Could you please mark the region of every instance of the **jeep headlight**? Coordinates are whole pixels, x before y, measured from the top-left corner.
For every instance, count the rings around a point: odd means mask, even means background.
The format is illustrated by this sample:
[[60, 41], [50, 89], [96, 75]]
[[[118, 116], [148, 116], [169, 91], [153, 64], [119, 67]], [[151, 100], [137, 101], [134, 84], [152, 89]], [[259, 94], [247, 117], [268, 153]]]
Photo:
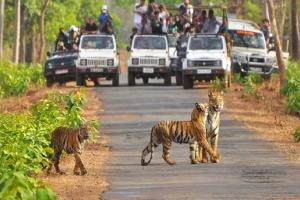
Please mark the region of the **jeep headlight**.
[[80, 59], [80, 65], [85, 66], [87, 65], [87, 59]]
[[267, 57], [269, 58], [266, 58], [266, 64], [269, 65], [274, 65], [276, 62], [275, 58], [271, 57]]
[[108, 59], [107, 62], [108, 67], [109, 66], [113, 66], [114, 64], [114, 59]]
[[52, 63], [48, 63], [47, 66], [48, 69], [52, 69], [53, 68], [53, 64]]
[[139, 59], [137, 58], [132, 58], [132, 65], [138, 65], [139, 63]]
[[166, 62], [166, 60], [164, 59], [159, 59], [159, 65], [161, 66], [165, 66]]
[[187, 60], [187, 67], [193, 67], [193, 61], [191, 60]]

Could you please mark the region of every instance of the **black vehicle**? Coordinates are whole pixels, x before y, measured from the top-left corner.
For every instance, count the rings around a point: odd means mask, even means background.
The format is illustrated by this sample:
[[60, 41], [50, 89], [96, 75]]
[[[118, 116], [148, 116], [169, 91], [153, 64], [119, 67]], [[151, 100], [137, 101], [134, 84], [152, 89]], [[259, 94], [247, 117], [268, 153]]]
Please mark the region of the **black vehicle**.
[[48, 53], [48, 58], [45, 63], [44, 68], [44, 75], [46, 79], [47, 83], [47, 86], [50, 87], [56, 82], [57, 82], [61, 85], [67, 82], [68, 81], [75, 81], [76, 79], [76, 61], [78, 57], [78, 51], [73, 50], [71, 51], [58, 51], [52, 54]]

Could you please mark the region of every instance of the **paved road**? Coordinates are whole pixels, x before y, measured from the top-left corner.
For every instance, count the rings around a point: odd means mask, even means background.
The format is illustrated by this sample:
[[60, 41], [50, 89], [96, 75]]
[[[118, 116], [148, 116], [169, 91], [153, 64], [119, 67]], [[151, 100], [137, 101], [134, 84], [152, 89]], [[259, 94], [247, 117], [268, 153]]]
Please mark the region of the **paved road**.
[[126, 87], [125, 80], [126, 75], [121, 76], [123, 86], [118, 88], [106, 87], [98, 87], [97, 91], [104, 104], [104, 110], [101, 123], [102, 132], [110, 137], [110, 144], [112, 148], [112, 156], [107, 165], [105, 172], [110, 183], [110, 190], [101, 195], [103, 199], [117, 200], [138, 199], [194, 199], [279, 199], [300, 198], [300, 168], [291, 163], [282, 155], [272, 148], [272, 144], [262, 140], [254, 133], [244, 128], [231, 117], [225, 110], [222, 114], [222, 122], [220, 144], [220, 149], [222, 157], [220, 164], [207, 164], [191, 165], [189, 159], [189, 146], [176, 144], [172, 146], [171, 155], [177, 162], [177, 166], [169, 166], [161, 159], [162, 147], [157, 148], [150, 165], [144, 168], [140, 164], [141, 151], [149, 141], [149, 137], [151, 126], [160, 120], [188, 120], [195, 101], [207, 101], [207, 89], [184, 90], [180, 87], [175, 86], [167, 87], [157, 83], [149, 86]]

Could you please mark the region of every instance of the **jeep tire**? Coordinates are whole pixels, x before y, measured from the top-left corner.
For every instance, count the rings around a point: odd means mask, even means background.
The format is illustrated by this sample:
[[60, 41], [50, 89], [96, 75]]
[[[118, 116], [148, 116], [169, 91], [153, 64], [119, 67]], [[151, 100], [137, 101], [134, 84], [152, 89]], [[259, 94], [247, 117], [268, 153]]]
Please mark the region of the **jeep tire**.
[[115, 87], [119, 86], [119, 72], [117, 72], [113, 77], [112, 81], [112, 85]]
[[184, 89], [192, 89], [193, 87], [193, 80], [192, 76], [187, 75], [183, 75], [183, 85]]
[[51, 86], [55, 83], [54, 82], [53, 78], [47, 77], [46, 80], [46, 86], [49, 87], [53, 87]]
[[133, 73], [129, 72], [128, 73], [128, 86], [134, 86], [135, 84], [135, 75]]
[[176, 82], [177, 87], [178, 86], [182, 85], [182, 72], [181, 71], [177, 71], [175, 72]]
[[147, 77], [143, 77], [142, 80], [143, 78], [143, 83], [146, 84], [150, 83], [149, 82], [149, 78]]
[[169, 86], [171, 85], [171, 78], [172, 78], [170, 74], [166, 74], [164, 78], [164, 85]]
[[76, 73], [76, 85], [79, 86], [84, 86], [85, 85], [85, 81], [83, 76], [78, 73]]

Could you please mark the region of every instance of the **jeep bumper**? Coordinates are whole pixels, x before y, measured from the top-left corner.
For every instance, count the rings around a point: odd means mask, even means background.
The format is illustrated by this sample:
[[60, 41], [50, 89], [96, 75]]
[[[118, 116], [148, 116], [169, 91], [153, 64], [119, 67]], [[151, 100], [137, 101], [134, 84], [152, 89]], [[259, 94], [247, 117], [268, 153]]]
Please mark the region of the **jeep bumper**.
[[190, 68], [186, 68], [188, 69], [183, 69], [183, 76], [193, 76], [195, 80], [212, 80], [217, 78], [215, 77], [221, 78], [225, 76], [226, 72], [224, 69], [210, 69], [194, 68], [196, 69]]
[[169, 67], [137, 67], [129, 66], [128, 68], [128, 72], [131, 73], [135, 74], [136, 77], [148, 77], [152, 78], [157, 77], [164, 77], [166, 75], [171, 74], [171, 68]]

